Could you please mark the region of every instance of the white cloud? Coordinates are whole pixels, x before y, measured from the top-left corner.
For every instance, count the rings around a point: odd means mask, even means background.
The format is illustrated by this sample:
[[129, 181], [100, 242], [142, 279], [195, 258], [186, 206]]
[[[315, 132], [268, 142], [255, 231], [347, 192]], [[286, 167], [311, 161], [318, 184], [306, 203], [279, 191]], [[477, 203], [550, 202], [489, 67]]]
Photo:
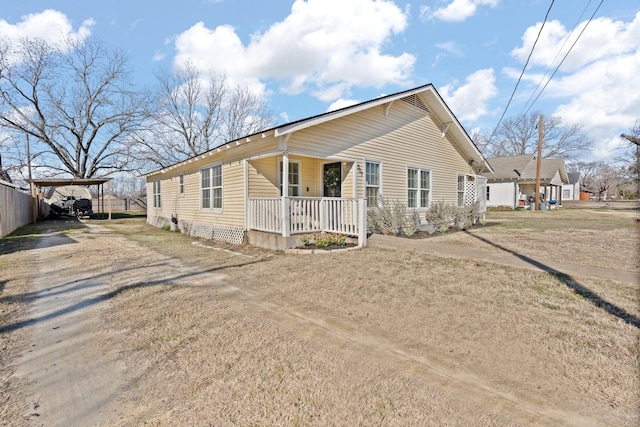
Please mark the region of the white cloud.
[[[630, 128], [640, 117], [640, 81], [636, 71], [640, 69], [640, 11], [631, 22], [615, 21], [608, 18], [599, 18], [591, 22], [562, 67], [549, 84], [541, 97], [553, 98], [567, 101], [559, 105], [554, 112], [566, 123], [579, 123], [594, 141], [593, 155], [609, 155], [619, 144], [617, 137], [621, 130]], [[530, 63], [532, 67], [524, 79], [537, 85], [542, 77], [542, 73], [550, 66], [567, 36], [568, 40], [552, 68], [554, 68], [586, 23], [585, 21], [571, 34], [559, 23], [554, 21], [542, 34]], [[527, 29], [523, 37], [523, 45], [512, 51], [512, 55], [521, 61], [526, 58], [539, 28], [539, 24]]]
[[328, 112], [337, 110], [351, 106], [359, 103], [362, 102], [357, 100], [351, 99], [338, 99], [331, 104], [327, 110]]
[[[584, 30], [584, 32], [569, 54], [562, 67], [562, 71], [575, 71], [590, 63], [609, 57], [632, 52], [637, 50], [640, 38], [640, 12], [632, 22], [615, 21], [605, 17], [592, 20], [587, 27], [587, 21], [581, 23], [572, 31], [568, 31], [559, 21], [552, 21], [547, 23], [539, 39], [530, 61], [531, 66], [556, 66], [569, 49], [575, 42], [579, 34]], [[512, 51], [512, 55], [524, 64], [542, 24], [538, 23], [526, 30], [522, 38], [522, 45]]]
[[309, 91], [322, 100], [328, 102], [349, 96], [352, 87], [381, 87], [388, 84], [406, 85], [410, 82], [410, 78], [416, 58], [409, 53], [389, 54], [383, 52], [392, 36], [405, 30], [408, 16], [391, 1], [353, 0], [295, 0], [290, 13], [283, 21], [274, 24], [264, 32], [253, 34], [248, 43], [244, 44], [232, 26], [221, 26], [209, 30], [203, 23], [198, 23], [177, 37], [175, 64], [179, 67], [190, 61], [201, 69], [214, 68], [236, 81], [260, 87], [263, 79], [273, 79], [282, 82], [280, 90], [292, 94]]
[[463, 51], [460, 49], [455, 41], [447, 41], [449, 42], [436, 43], [435, 46], [439, 49], [444, 51], [455, 56], [459, 57], [463, 56]]
[[428, 6], [420, 6], [420, 18], [423, 20], [438, 20], [450, 22], [463, 22], [468, 18], [476, 14], [478, 6], [485, 6], [496, 7], [500, 0], [454, 0], [446, 6], [434, 9]]
[[464, 121], [472, 121], [476, 120], [487, 113], [488, 109], [488, 101], [492, 98], [497, 95], [498, 91], [495, 85], [494, 69], [490, 68], [477, 71], [467, 76], [465, 84], [456, 88], [450, 84], [446, 85], [439, 89], [443, 98], [459, 120]]
[[62, 13], [55, 10], [49, 9], [42, 12], [28, 15], [21, 17], [21, 21], [15, 24], [10, 24], [4, 20], [0, 20], [0, 36], [9, 40], [17, 40], [28, 37], [33, 38], [40, 38], [54, 44], [56, 44], [66, 39], [82, 41], [90, 35], [91, 29], [95, 24], [94, 20], [90, 18], [84, 21], [78, 29], [74, 31], [70, 20]]

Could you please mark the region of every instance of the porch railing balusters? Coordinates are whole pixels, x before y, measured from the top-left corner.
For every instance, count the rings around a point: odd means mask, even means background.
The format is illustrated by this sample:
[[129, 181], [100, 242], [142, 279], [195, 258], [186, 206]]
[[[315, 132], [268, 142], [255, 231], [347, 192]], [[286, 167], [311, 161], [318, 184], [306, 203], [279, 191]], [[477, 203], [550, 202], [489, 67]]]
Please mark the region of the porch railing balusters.
[[[365, 223], [360, 217], [363, 211], [360, 205], [364, 203], [363, 199], [343, 198], [316, 198], [290, 197], [283, 203], [282, 197], [249, 198], [248, 224], [250, 229], [281, 234], [292, 234], [322, 232], [327, 232], [358, 236], [363, 232], [362, 228]], [[289, 233], [283, 233], [283, 227], [288, 221]], [[284, 216], [282, 211], [283, 205], [289, 212], [288, 216]]]

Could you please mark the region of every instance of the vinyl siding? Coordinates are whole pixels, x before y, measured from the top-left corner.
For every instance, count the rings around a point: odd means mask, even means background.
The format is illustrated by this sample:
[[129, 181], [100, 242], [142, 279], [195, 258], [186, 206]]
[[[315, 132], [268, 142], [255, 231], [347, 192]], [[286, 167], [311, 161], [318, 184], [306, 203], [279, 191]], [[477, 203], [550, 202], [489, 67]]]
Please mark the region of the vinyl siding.
[[[442, 136], [442, 125], [435, 122], [431, 115], [398, 99], [391, 106], [385, 117], [385, 106], [378, 106], [291, 133], [285, 147], [284, 139], [276, 138], [273, 132], [238, 141], [230, 148], [222, 147], [157, 173], [149, 175], [147, 187], [149, 215], [170, 218], [174, 213], [182, 220], [211, 224], [244, 227], [244, 172], [243, 159], [248, 159], [249, 197], [273, 197], [279, 195], [278, 166], [284, 148], [288, 150], [290, 160], [301, 162], [301, 196], [321, 197], [323, 193], [323, 163], [342, 162], [343, 168], [342, 197], [364, 197], [364, 162], [369, 160], [381, 162], [382, 194], [388, 199], [407, 202], [407, 167], [428, 168], [431, 172], [431, 202], [442, 201], [457, 204], [457, 177], [459, 173], [470, 173], [470, 167], [449, 135]], [[223, 163], [223, 208], [221, 212], [200, 210], [200, 170], [204, 165]], [[162, 210], [153, 210], [152, 180], [162, 178]], [[185, 195], [178, 198], [178, 175], [184, 173]], [[357, 194], [352, 193], [357, 187]]]
[[487, 206], [507, 206], [513, 208], [517, 207], [515, 205], [517, 197], [516, 192], [516, 184], [513, 182], [504, 182], [500, 183], [487, 183], [490, 193], [490, 197], [487, 201]]
[[[148, 205], [150, 209], [150, 215], [159, 216], [169, 219], [175, 214], [181, 220], [197, 223], [214, 223], [218, 225], [227, 225], [239, 227], [244, 227], [244, 189], [243, 166], [241, 162], [222, 165], [223, 183], [223, 203], [221, 211], [200, 209], [200, 169], [217, 164], [216, 162], [200, 163], [193, 162], [186, 167], [169, 172], [162, 175], [161, 190], [161, 209], [153, 209], [152, 181], [147, 182]], [[179, 175], [184, 172], [184, 195], [179, 197], [178, 192]]]
[[[320, 126], [303, 130], [293, 134], [289, 142], [290, 151], [305, 152], [314, 142], [321, 141], [321, 144], [315, 144], [313, 155], [341, 159], [352, 159], [361, 162], [368, 160], [377, 161], [382, 164], [382, 189], [384, 197], [405, 202], [407, 197], [406, 192], [407, 167], [412, 166], [430, 169], [432, 176], [432, 201], [443, 201], [457, 204], [457, 173], [469, 173], [469, 166], [463, 157], [446, 137], [442, 137], [441, 131], [429, 116], [422, 111], [398, 100], [390, 109], [388, 116], [384, 117], [384, 108], [381, 106], [335, 120], [328, 126]], [[358, 178], [358, 197], [363, 197], [364, 179], [361, 174]], [[351, 192], [343, 183], [343, 194]]]

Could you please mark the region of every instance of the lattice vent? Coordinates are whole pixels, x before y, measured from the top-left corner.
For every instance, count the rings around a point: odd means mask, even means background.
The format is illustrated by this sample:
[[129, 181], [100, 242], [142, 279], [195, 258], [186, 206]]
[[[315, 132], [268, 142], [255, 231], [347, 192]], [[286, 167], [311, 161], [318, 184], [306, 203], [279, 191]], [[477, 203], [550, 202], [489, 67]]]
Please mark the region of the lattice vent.
[[180, 224], [181, 229], [184, 233], [201, 238], [217, 240], [235, 244], [242, 244], [245, 239], [245, 230], [236, 227], [226, 226], [220, 226], [211, 224], [191, 223], [184, 222]]
[[465, 181], [464, 205], [467, 206], [473, 205], [476, 201], [477, 192], [476, 187], [476, 181], [474, 176], [467, 175]]
[[403, 98], [401, 98], [401, 100], [409, 104], [426, 112], [426, 113], [430, 113], [429, 109], [427, 107], [419, 96], [415, 94], [414, 94]]

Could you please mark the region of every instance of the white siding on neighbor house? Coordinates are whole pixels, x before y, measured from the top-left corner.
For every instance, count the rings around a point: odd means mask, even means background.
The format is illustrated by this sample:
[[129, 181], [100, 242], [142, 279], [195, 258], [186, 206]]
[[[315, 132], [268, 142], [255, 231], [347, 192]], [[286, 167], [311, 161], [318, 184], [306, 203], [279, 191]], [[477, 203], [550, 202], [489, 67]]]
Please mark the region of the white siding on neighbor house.
[[502, 182], [500, 183], [488, 183], [487, 186], [489, 190], [489, 197], [487, 201], [487, 206], [507, 206], [515, 209], [519, 194], [517, 194], [517, 184], [514, 182]]
[[562, 200], [579, 200], [579, 185], [580, 184], [577, 183], [573, 184], [566, 184], [562, 185]]
[[[400, 101], [396, 101], [389, 110], [388, 116], [384, 116], [384, 107], [380, 106], [332, 121], [330, 125], [313, 127], [294, 133], [289, 140], [288, 147], [293, 152], [313, 152], [309, 154], [331, 158], [357, 161], [364, 172], [364, 161], [379, 161], [382, 165], [382, 191], [385, 198], [407, 202], [407, 166], [431, 169], [431, 200], [457, 203], [457, 173], [469, 173], [470, 169], [466, 161], [452, 145], [447, 137], [442, 137], [441, 130], [425, 112]], [[363, 197], [364, 179], [362, 174], [358, 172], [357, 197]], [[343, 184], [343, 194], [347, 193], [346, 188]]]

